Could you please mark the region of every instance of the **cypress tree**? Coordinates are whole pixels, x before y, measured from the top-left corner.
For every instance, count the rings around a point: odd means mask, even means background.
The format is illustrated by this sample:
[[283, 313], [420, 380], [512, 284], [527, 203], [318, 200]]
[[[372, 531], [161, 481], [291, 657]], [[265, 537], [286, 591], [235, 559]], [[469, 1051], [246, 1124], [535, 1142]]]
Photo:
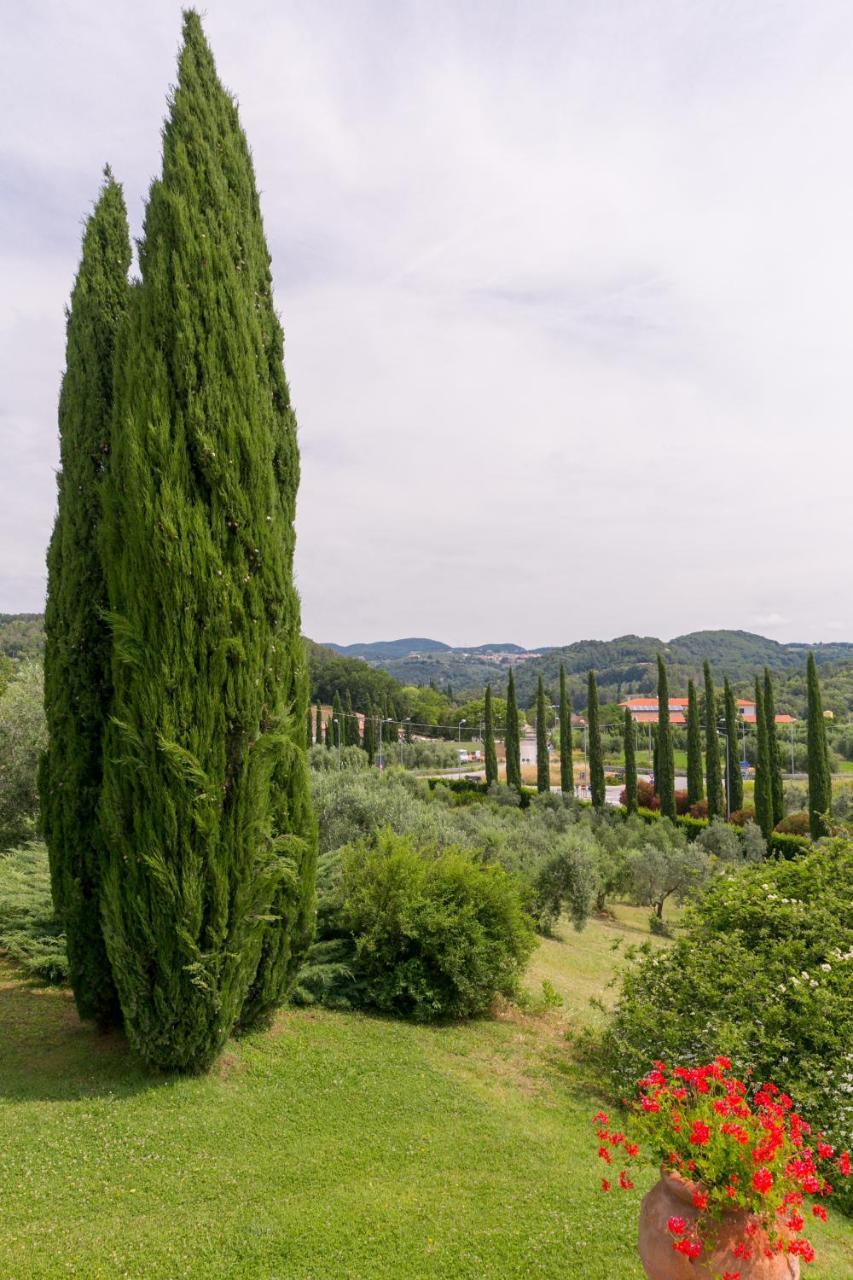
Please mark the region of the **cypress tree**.
[[358, 746], [359, 733], [358, 730], [358, 722], [354, 712], [351, 694], [351, 690], [347, 689], [343, 708], [344, 718], [344, 724], [343, 741], [345, 746]]
[[335, 732], [333, 719], [331, 714], [326, 721], [325, 726], [325, 730], [324, 741], [326, 749], [330, 750], [334, 748], [335, 744]]
[[738, 738], [738, 719], [736, 703], [733, 690], [727, 676], [724, 681], [724, 699], [726, 730], [728, 742], [728, 760], [727, 764], [729, 785], [729, 799], [731, 811], [735, 812], [743, 808], [743, 781], [740, 768]]
[[498, 782], [498, 768], [495, 743], [493, 710], [491, 688], [488, 684], [485, 691], [484, 729], [485, 741], [485, 768], [487, 785]]
[[511, 668], [508, 679], [507, 702], [507, 721], [505, 739], [506, 763], [506, 777], [507, 785], [515, 787], [520, 793], [522, 783], [521, 778], [520, 743], [514, 676]]
[[58, 510], [47, 556], [48, 591], [45, 615], [45, 709], [50, 742], [40, 769], [41, 815], [48, 848], [54, 904], [65, 931], [70, 980], [79, 1014], [105, 1027], [122, 1020], [100, 920], [100, 890], [104, 853], [98, 826], [104, 728], [110, 700], [110, 636], [103, 614], [108, 599], [97, 539], [100, 517], [100, 493], [112, 436], [113, 357], [116, 334], [126, 312], [131, 251], [123, 193], [107, 167], [98, 201], [85, 226], [81, 259], [67, 316], [66, 365], [59, 402], [60, 470], [58, 481]]
[[319, 698], [315, 705], [315, 722], [316, 736], [315, 740], [318, 745], [322, 744], [324, 740], [322, 709]]
[[234, 1027], [263, 1021], [281, 1000], [312, 927], [315, 839], [304, 739], [308, 673], [292, 570], [298, 450], [253, 168], [234, 102], [222, 88], [196, 12], [184, 14], [184, 41], [163, 139], [162, 177], [151, 188], [139, 252], [141, 277], [117, 344], [113, 450], [105, 483], [103, 551], [112, 629], [112, 712], [106, 733], [101, 814], [110, 854], [101, 900], [105, 939], [130, 1041], [148, 1062], [166, 1069], [200, 1070], [209, 1065]]
[[691, 678], [688, 682], [687, 736], [687, 799], [689, 805], [695, 805], [704, 798], [704, 788], [701, 731], [698, 702], [694, 681]]
[[807, 725], [809, 808], [810, 831], [813, 839], [818, 839], [828, 832], [826, 817], [831, 810], [831, 779], [825, 721], [822, 704], [822, 698], [814, 654], [809, 652], [807, 667], [808, 718]]
[[760, 680], [756, 676], [755, 687], [757, 742], [757, 758], [754, 789], [755, 801], [756, 821], [764, 836], [768, 837], [773, 828], [772, 792], [770, 773], [769, 747], [763, 691]]
[[333, 742], [336, 747], [342, 747], [347, 745], [346, 728], [346, 724], [340, 692], [336, 690], [333, 696], [332, 705], [333, 731]]
[[309, 702], [306, 709], [306, 744], [309, 750], [313, 744], [314, 736], [314, 727], [312, 709], [311, 703]]
[[376, 723], [374, 711], [372, 704], [370, 704], [364, 719], [363, 748], [367, 754], [369, 765], [373, 765], [376, 755], [377, 742], [376, 737]]
[[658, 727], [656, 749], [656, 790], [661, 802], [661, 811], [664, 816], [674, 819], [676, 814], [674, 775], [674, 761], [670, 720], [668, 682], [666, 671], [662, 656], [658, 654]]
[[765, 721], [767, 729], [770, 778], [771, 808], [774, 828], [784, 817], [784, 795], [780, 754], [776, 722], [775, 699], [769, 668], [764, 668], [764, 699]]
[[722, 790], [722, 782], [717, 721], [716, 695], [708, 660], [704, 664], [704, 683], [705, 693], [704, 697], [706, 764], [706, 781], [709, 819], [724, 814], [725, 808]]
[[547, 739], [546, 704], [543, 680], [541, 674], [538, 679], [537, 696], [536, 729], [537, 751], [537, 789], [539, 793], [550, 792], [550, 763]]
[[588, 676], [588, 700], [587, 713], [589, 740], [589, 763], [591, 799], [594, 808], [600, 810], [604, 809], [606, 795], [600, 726], [599, 705], [596, 677], [594, 671], [589, 671]]
[[559, 710], [561, 791], [565, 794], [574, 795], [574, 778], [572, 749], [571, 704], [568, 696], [564, 664], [560, 663], [560, 695]]
[[629, 708], [625, 706], [624, 713], [624, 728], [623, 733], [625, 764], [625, 777], [626, 807], [629, 815], [637, 812], [638, 805], [636, 751], [636, 727]]

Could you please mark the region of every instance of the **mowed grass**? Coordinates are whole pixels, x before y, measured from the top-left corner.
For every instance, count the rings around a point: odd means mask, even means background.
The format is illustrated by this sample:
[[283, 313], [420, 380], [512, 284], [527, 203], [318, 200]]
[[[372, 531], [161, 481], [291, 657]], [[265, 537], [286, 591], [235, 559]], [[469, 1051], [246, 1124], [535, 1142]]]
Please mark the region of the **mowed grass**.
[[[23, 986], [8, 970], [0, 974], [0, 1205], [0, 1277], [5, 1280], [63, 1277], [218, 1280], [223, 1277], [292, 1280], [553, 1277], [560, 1280], [642, 1280], [635, 1252], [637, 1195], [601, 1195], [589, 1117], [601, 1101], [580, 1082], [564, 1031], [590, 1018], [589, 995], [607, 996], [614, 939], [642, 937], [647, 913], [619, 907], [616, 921], [594, 922], [580, 935], [567, 927], [539, 948], [529, 972], [529, 988], [540, 995], [543, 976], [564, 996], [564, 1008], [540, 1014], [504, 1008], [493, 1020], [433, 1030], [360, 1015], [286, 1010], [270, 1032], [231, 1045], [211, 1075], [194, 1079], [153, 1078], [137, 1066], [120, 1036], [102, 1037], [79, 1023], [67, 994]], [[837, 1218], [813, 1233], [821, 1262], [809, 1271], [815, 1280], [846, 1280], [853, 1270], [850, 1226]]]

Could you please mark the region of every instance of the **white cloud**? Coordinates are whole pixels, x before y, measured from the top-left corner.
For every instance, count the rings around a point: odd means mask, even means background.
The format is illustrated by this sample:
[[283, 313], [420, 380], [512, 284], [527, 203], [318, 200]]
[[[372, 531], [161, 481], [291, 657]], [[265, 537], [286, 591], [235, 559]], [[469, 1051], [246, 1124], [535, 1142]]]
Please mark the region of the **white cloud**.
[[[841, 2], [812, 6], [765, 0], [746, 6], [544, 2], [540, 4], [212, 3], [205, 23], [225, 82], [237, 91], [257, 167], [304, 449], [297, 564], [308, 634], [343, 640], [426, 633], [461, 642], [510, 637], [531, 645], [627, 631], [672, 635], [714, 619], [804, 640], [853, 627], [853, 611], [838, 586], [847, 579], [850, 436], [853, 179], [843, 162], [853, 101], [853, 12]], [[157, 169], [158, 131], [180, 26], [178, 4], [104, 6], [81, 1], [27, 8], [7, 27], [10, 159], [18, 176], [0, 267], [11, 299], [3, 331], [7, 354], [0, 395], [6, 457], [1, 608], [35, 607], [53, 499], [54, 417], [62, 315], [78, 252], [79, 224], [107, 157], [125, 182], [137, 233], [146, 181]]]

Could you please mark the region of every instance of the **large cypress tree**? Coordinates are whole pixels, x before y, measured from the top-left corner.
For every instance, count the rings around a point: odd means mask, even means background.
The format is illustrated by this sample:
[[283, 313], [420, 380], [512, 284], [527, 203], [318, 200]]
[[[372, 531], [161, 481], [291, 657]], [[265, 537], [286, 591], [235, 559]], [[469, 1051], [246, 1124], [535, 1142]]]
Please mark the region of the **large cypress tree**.
[[547, 739], [546, 702], [543, 679], [540, 674], [538, 681], [537, 691], [536, 730], [537, 752], [537, 789], [539, 793], [550, 792], [550, 762]]
[[245, 1026], [261, 1021], [281, 1000], [312, 925], [315, 842], [304, 741], [307, 668], [292, 568], [299, 458], [262, 222], [250, 155], [234, 102], [219, 83], [197, 13], [186, 12], [177, 83], [163, 135], [163, 176], [152, 184], [139, 253], [141, 274], [117, 348], [114, 446], [105, 483], [103, 551], [113, 634], [113, 704], [106, 737], [102, 818], [110, 854], [102, 901], [105, 939], [130, 1040], [149, 1062], [161, 1067], [196, 1071], [208, 1066], [239, 1019]]
[[333, 735], [333, 742], [336, 747], [342, 747], [347, 745], [346, 728], [346, 724], [340, 692], [336, 690], [333, 696], [332, 703]]
[[661, 802], [661, 811], [664, 816], [674, 819], [676, 814], [674, 775], [674, 762], [669, 705], [668, 680], [662, 656], [658, 654], [658, 719], [656, 773], [656, 790]]
[[588, 687], [587, 712], [589, 743], [589, 779], [592, 804], [597, 810], [603, 810], [605, 803], [606, 793], [604, 776], [603, 753], [600, 726], [599, 703], [595, 672], [591, 670], [588, 674]]
[[825, 721], [822, 704], [822, 698], [814, 654], [809, 652], [807, 666], [807, 684], [808, 706], [807, 734], [810, 832], [814, 840], [826, 834], [828, 830], [826, 818], [831, 809], [831, 779]]
[[629, 814], [636, 814], [638, 807], [638, 798], [636, 752], [636, 726], [629, 708], [625, 706], [624, 711], [623, 742], [624, 746], [626, 807]]
[[725, 813], [725, 808], [722, 788], [716, 696], [709, 661], [704, 662], [704, 706], [706, 762], [706, 783], [709, 820]]
[[40, 771], [41, 815], [48, 846], [54, 904], [65, 931], [70, 980], [80, 1016], [107, 1026], [121, 1021], [121, 1015], [100, 921], [100, 886], [105, 853], [98, 826], [104, 729], [111, 693], [109, 632], [103, 614], [108, 598], [97, 538], [101, 517], [101, 488], [112, 439], [113, 361], [116, 332], [126, 313], [131, 252], [125, 205], [121, 189], [107, 168], [98, 201], [85, 226], [81, 259], [67, 316], [66, 363], [59, 403], [60, 462], [57, 515], [47, 556], [48, 591], [45, 615], [45, 708], [50, 741]]
[[484, 727], [485, 744], [485, 768], [487, 785], [498, 782], [498, 768], [495, 742], [493, 709], [492, 702], [491, 688], [488, 684], [485, 691]]
[[324, 740], [323, 726], [322, 707], [319, 698], [315, 704], [315, 727], [316, 733], [315, 740], [316, 744], [321, 745]]
[[358, 722], [354, 712], [352, 700], [351, 691], [347, 689], [343, 707], [344, 718], [343, 733], [343, 743], [347, 746], [358, 746], [359, 740]]
[[773, 828], [773, 815], [769, 752], [769, 747], [762, 682], [756, 676], [755, 687], [757, 741], [757, 755], [754, 793], [755, 801], [756, 821], [766, 839]]
[[507, 721], [505, 739], [506, 767], [506, 779], [507, 785], [514, 787], [520, 792], [522, 783], [521, 778], [520, 744], [517, 706], [513, 671], [510, 669], [508, 680], [507, 699]]
[[784, 819], [784, 795], [779, 744], [776, 724], [775, 697], [769, 669], [764, 667], [764, 705], [768, 744], [768, 759], [769, 763], [771, 807], [774, 826]]
[[735, 812], [743, 808], [743, 781], [740, 768], [738, 738], [738, 719], [737, 708], [733, 690], [728, 678], [724, 678], [724, 699], [726, 730], [728, 743], [727, 773], [729, 790], [729, 800], [731, 812]]
[[306, 746], [310, 749], [313, 744], [314, 736], [314, 727], [312, 709], [311, 703], [309, 702], [306, 709]]
[[572, 749], [571, 704], [567, 689], [564, 664], [560, 663], [560, 690], [559, 713], [561, 791], [565, 794], [574, 795], [574, 775]]
[[687, 735], [687, 799], [689, 805], [695, 805], [704, 798], [704, 788], [701, 730], [698, 701], [694, 680], [688, 679]]

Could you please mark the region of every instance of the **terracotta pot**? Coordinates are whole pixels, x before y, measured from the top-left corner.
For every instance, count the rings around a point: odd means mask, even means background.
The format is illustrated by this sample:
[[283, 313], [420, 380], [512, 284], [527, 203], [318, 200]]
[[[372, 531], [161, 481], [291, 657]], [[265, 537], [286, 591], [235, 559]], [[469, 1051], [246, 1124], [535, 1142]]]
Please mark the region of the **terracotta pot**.
[[800, 1280], [799, 1258], [777, 1253], [769, 1259], [763, 1255], [766, 1237], [762, 1231], [752, 1238], [753, 1256], [747, 1260], [736, 1257], [732, 1251], [737, 1242], [748, 1239], [744, 1230], [750, 1216], [743, 1210], [726, 1211], [720, 1220], [709, 1219], [705, 1231], [705, 1248], [701, 1257], [694, 1262], [672, 1249], [674, 1238], [667, 1228], [669, 1217], [684, 1218], [689, 1233], [699, 1214], [691, 1200], [698, 1186], [677, 1174], [662, 1170], [660, 1180], [644, 1198], [640, 1209], [638, 1248], [646, 1275], [652, 1280], [716, 1280], [727, 1271], [740, 1273], [740, 1280]]

